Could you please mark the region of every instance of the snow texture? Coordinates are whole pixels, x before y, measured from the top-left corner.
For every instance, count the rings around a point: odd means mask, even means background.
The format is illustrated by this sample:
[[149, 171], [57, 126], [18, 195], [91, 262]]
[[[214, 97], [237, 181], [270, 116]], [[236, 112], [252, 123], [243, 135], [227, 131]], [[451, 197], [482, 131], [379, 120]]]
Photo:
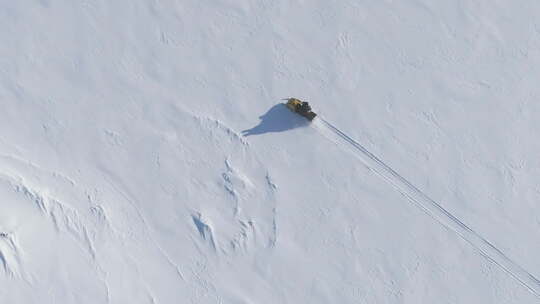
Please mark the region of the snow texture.
[[[0, 303], [239, 303], [540, 303], [540, 208], [540, 145], [537, 140], [540, 112], [540, 1], [409, 1], [128, 0], [107, 1], [25, 0], [0, 2], [0, 248]], [[282, 99], [291, 97], [307, 100], [319, 115], [312, 123], [286, 109]]]

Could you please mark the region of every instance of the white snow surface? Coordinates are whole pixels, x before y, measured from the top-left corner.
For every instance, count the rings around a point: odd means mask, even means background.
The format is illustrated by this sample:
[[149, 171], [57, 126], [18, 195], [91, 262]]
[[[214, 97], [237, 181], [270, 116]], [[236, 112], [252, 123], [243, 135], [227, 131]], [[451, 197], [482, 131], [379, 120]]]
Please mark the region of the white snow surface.
[[[23, 0], [0, 1], [0, 303], [240, 303], [540, 303], [540, 144], [537, 139], [540, 126], [540, 2], [535, 0], [378, 1], [298, 0]], [[311, 123], [284, 108], [281, 99], [290, 97], [308, 100], [319, 116]]]

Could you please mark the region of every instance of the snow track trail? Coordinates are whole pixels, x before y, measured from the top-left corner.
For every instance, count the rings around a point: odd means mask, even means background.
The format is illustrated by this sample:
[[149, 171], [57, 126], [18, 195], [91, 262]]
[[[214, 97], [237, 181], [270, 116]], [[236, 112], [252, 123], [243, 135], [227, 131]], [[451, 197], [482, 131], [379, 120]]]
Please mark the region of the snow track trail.
[[463, 239], [469, 243], [485, 257], [517, 280], [535, 295], [540, 298], [540, 281], [530, 273], [508, 257], [504, 253], [483, 237], [469, 227], [420, 190], [405, 178], [391, 168], [360, 144], [331, 123], [320, 116], [313, 124], [325, 137], [339, 146], [345, 149], [351, 149], [354, 155], [358, 157], [364, 164], [425, 212], [447, 228], [455, 232]]

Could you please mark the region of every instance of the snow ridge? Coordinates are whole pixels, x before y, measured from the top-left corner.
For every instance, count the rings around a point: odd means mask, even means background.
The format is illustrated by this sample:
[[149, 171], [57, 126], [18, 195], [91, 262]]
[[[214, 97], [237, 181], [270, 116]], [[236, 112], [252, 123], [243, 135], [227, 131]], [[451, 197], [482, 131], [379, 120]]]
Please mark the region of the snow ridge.
[[402, 176], [390, 167], [359, 143], [353, 139], [334, 125], [320, 116], [318, 120], [323, 124], [315, 122], [315, 127], [326, 137], [337, 145], [346, 150], [351, 150], [367, 166], [417, 206], [432, 217], [442, 225], [458, 234], [463, 239], [470, 244], [477, 250], [487, 259], [499, 267], [518, 281], [535, 295], [540, 298], [540, 281], [529, 272], [516, 263], [490, 242], [457, 218]]

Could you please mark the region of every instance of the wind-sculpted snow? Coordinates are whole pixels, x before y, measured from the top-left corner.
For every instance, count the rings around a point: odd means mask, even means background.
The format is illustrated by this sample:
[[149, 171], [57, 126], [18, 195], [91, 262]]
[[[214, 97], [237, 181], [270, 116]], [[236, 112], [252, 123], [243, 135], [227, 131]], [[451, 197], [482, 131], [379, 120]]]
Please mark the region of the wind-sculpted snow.
[[[87, 290], [80, 293], [81, 301], [87, 303], [92, 299], [106, 299], [107, 289], [103, 272], [96, 256], [96, 248], [94, 244], [95, 227], [89, 222], [90, 216], [84, 219], [74, 206], [54, 198], [47, 188], [52, 188], [38, 181], [45, 179], [51, 182], [51, 187], [55, 183], [66, 189], [75, 187], [70, 180], [55, 172], [47, 172], [37, 167], [10, 157], [1, 157], [0, 191], [3, 199], [0, 208], [5, 211], [0, 215], [0, 253], [8, 281], [3, 281], [3, 286], [11, 286], [15, 280], [21, 280], [34, 287], [33, 292], [28, 295], [28, 299], [37, 298], [52, 289], [56, 291], [70, 282], [64, 281], [57, 274], [77, 277], [84, 268], [88, 277], [80, 282]], [[61, 253], [62, 265], [48, 259]], [[51, 281], [44, 281], [43, 277], [50, 277]], [[77, 267], [70, 267], [71, 263], [75, 263]], [[50, 263], [42, 263], [43, 259]], [[60, 244], [61, 252], [57, 251]]]
[[20, 261], [20, 255], [18, 247], [14, 238], [16, 237], [13, 234], [5, 232], [0, 232], [0, 261], [3, 267], [4, 272], [7, 276], [12, 278], [16, 277], [21, 278]]
[[[142, 303], [455, 303], [538, 303], [536, 282], [540, 274], [538, 212], [540, 169], [538, 140], [540, 45], [539, 1], [323, 1], [139, 0], [87, 1], [48, 0], [44, 1], [3, 1], [0, 5], [0, 256], [0, 303]], [[287, 109], [282, 98], [308, 100], [314, 111], [339, 129], [309, 121]]]

